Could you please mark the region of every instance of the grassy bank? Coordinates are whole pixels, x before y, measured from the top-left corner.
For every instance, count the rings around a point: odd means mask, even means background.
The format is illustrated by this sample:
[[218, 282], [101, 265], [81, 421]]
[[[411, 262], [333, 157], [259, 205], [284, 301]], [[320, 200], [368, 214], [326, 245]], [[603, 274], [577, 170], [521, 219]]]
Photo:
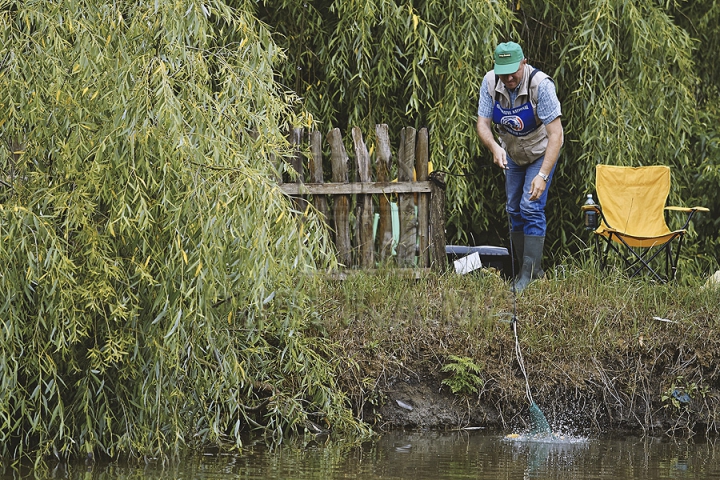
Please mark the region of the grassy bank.
[[[718, 337], [720, 288], [703, 288], [704, 279], [685, 279], [681, 283], [661, 285], [580, 266], [558, 268], [517, 296], [516, 306], [519, 340], [534, 399], [542, 407], [551, 423], [569, 425], [573, 430], [594, 431], [629, 429], [652, 433], [685, 434], [696, 432], [717, 433], [720, 417], [720, 341]], [[321, 282], [317, 295], [323, 328], [337, 346], [336, 357], [341, 364], [341, 382], [360, 417], [375, 425], [400, 426], [395, 419], [387, 418], [389, 394], [401, 383], [411, 386], [427, 383], [468, 410], [468, 421], [507, 429], [520, 421], [527, 408], [525, 381], [517, 361], [512, 323], [514, 304], [509, 284], [495, 274], [433, 275], [417, 280], [403, 279], [390, 270], [371, 274], [357, 273], [342, 282], [330, 280]]]

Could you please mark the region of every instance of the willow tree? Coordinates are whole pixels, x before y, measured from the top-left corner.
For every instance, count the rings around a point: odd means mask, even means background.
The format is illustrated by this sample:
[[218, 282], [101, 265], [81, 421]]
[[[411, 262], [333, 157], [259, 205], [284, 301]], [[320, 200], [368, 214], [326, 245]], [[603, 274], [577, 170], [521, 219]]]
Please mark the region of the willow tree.
[[703, 244], [697, 253], [705, 258], [705, 263], [709, 263], [715, 268], [720, 261], [718, 254], [720, 250], [720, 217], [717, 213], [720, 209], [720, 191], [717, 187], [720, 183], [720, 114], [720, 87], [717, 81], [718, 71], [714, 56], [720, 47], [720, 5], [710, 0], [697, 0], [699, 1], [675, 2], [674, 17], [682, 27], [692, 35], [696, 42], [693, 52], [693, 73], [698, 79], [698, 83], [693, 87], [697, 101], [697, 110], [691, 138], [692, 148], [691, 154], [694, 162], [698, 165], [697, 171], [691, 173], [688, 179], [695, 197], [711, 208], [711, 213], [700, 218], [695, 224], [699, 237]]
[[266, 29], [243, 3], [232, 8], [220, 1], [5, 1], [0, 1], [0, 136], [7, 147], [0, 158], [0, 293], [0, 456], [55, 455], [61, 458], [90, 455], [166, 455], [186, 446], [240, 446], [242, 434], [256, 428], [280, 439], [284, 432], [304, 428], [306, 419], [340, 430], [358, 427], [332, 379], [333, 368], [321, 339], [307, 336], [314, 314], [302, 289], [308, 272], [333, 260], [322, 229], [313, 215], [295, 211], [274, 184], [273, 159], [285, 156], [284, 125], [294, 99], [273, 81], [273, 66], [283, 60]]
[[604, 163], [631, 165], [656, 163], [684, 166], [688, 164], [688, 139], [694, 117], [693, 85], [698, 82], [694, 74], [693, 43], [687, 32], [675, 25], [670, 17], [654, 2], [631, 2], [609, 0], [598, 2], [589, 2], [577, 24], [564, 55], [578, 76], [573, 84], [574, 94], [587, 101], [570, 103], [573, 115], [584, 120], [577, 128], [581, 154], [577, 160], [591, 164]]

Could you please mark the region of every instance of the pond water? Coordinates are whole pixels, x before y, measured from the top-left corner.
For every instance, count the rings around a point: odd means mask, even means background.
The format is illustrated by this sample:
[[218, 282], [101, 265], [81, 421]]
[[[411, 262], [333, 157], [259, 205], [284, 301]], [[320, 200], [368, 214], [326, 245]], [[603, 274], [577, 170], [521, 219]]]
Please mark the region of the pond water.
[[[666, 438], [609, 436], [600, 438], [556, 438], [548, 440], [508, 439], [504, 434], [481, 431], [446, 433], [387, 433], [372, 442], [357, 446], [340, 445], [336, 442], [326, 443], [320, 438], [298, 445], [280, 447], [272, 450], [260, 445], [253, 446], [241, 454], [192, 456], [175, 465], [163, 467], [152, 463], [140, 466], [100, 465], [57, 468], [49, 473], [52, 478], [103, 479], [263, 479], [494, 479], [607, 479], [618, 480], [641, 479], [720, 479], [720, 454], [714, 440], [674, 440]], [[4, 478], [14, 478], [6, 470]]]

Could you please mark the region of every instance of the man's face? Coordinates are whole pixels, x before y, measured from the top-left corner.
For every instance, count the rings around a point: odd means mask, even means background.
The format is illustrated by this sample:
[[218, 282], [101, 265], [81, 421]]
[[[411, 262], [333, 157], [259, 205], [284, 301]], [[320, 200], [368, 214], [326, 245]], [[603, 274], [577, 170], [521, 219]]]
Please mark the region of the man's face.
[[524, 71], [524, 67], [526, 63], [526, 59], [523, 59], [520, 64], [519, 69], [515, 72], [511, 74], [503, 75], [499, 75], [500, 79], [508, 90], [514, 90], [519, 84], [522, 80]]

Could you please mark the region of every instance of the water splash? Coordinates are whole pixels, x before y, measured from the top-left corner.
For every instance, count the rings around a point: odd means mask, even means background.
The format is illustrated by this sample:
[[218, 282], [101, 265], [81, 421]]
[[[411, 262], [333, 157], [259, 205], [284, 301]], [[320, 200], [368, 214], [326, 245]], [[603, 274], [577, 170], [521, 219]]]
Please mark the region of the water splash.
[[572, 465], [577, 457], [588, 449], [590, 444], [587, 438], [574, 436], [551, 431], [537, 434], [530, 433], [516, 434], [509, 434], [504, 437], [503, 442], [509, 444], [515, 458], [525, 458], [527, 464], [524, 474], [524, 478], [547, 478], [549, 469], [555, 468], [560, 465]]
[[586, 443], [590, 440], [586, 437], [575, 436], [567, 434], [549, 431], [548, 432], [532, 433], [533, 432], [523, 433], [512, 433], [505, 436], [503, 440], [507, 442], [526, 443], [564, 444], [581, 444]]

